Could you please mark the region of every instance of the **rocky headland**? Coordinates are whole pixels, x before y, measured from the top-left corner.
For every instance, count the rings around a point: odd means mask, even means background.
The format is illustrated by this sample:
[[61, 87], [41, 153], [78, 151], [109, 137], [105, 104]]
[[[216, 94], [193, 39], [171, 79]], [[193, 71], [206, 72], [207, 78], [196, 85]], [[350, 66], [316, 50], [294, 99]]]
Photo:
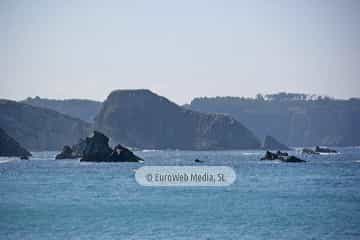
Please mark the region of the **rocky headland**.
[[261, 144], [258, 139], [245, 127], [241, 123], [230, 117], [219, 114], [207, 114], [189, 110], [179, 106], [165, 98], [157, 95], [149, 90], [118, 90], [112, 92], [103, 104], [102, 108], [96, 118], [95, 123], [95, 129], [103, 132], [109, 136], [114, 143], [120, 142], [132, 147], [147, 149], [171, 149], [194, 150], [214, 150], [237, 149], [259, 149]]
[[32, 151], [60, 150], [65, 144], [75, 144], [79, 138], [85, 138], [91, 131], [91, 125], [79, 119], [73, 118], [55, 111], [47, 109], [36, 107], [22, 103], [8, 100], [0, 100], [0, 127], [2, 128], [12, 137], [24, 147]]
[[21, 157], [24, 159], [32, 155], [31, 154], [31, 153], [23, 147], [14, 139], [7, 134], [4, 130], [0, 128], [0, 156], [12, 157], [13, 156]]

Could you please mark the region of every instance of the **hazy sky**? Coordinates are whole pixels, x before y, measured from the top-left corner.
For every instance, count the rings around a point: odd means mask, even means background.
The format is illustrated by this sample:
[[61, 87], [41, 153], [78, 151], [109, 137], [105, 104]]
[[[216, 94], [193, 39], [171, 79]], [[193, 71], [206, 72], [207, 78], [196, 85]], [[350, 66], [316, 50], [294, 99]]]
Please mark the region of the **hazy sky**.
[[21, 99], [37, 95], [50, 98], [84, 98], [104, 100], [112, 89], [148, 88], [181, 104], [189, 101], [195, 96], [253, 96], [257, 93], [271, 93], [281, 91], [323, 94], [343, 98], [360, 96], [360, 0], [284, 1], [194, 1], [116, 1], [40, 1], [0, 0], [0, 98]]

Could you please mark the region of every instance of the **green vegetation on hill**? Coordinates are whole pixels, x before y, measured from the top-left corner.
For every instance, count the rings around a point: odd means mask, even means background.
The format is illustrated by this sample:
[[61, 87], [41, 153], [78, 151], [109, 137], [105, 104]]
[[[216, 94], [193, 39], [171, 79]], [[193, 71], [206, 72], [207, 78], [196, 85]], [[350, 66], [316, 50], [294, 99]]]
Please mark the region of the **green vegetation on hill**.
[[360, 145], [360, 99], [338, 100], [327, 97], [311, 96], [303, 94], [294, 94], [280, 93], [262, 96], [258, 95], [256, 99], [233, 97], [195, 98], [187, 108], [198, 111], [212, 113], [221, 113], [230, 115], [238, 120], [255, 133], [258, 137], [262, 139], [267, 135], [273, 136], [280, 141], [291, 146], [312, 146], [316, 145], [343, 146], [349, 146]]

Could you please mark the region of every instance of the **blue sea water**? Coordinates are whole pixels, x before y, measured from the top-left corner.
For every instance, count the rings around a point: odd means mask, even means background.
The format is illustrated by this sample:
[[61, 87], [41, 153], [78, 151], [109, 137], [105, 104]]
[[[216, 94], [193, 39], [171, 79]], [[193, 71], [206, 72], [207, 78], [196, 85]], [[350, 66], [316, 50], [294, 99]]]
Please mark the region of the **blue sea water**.
[[[286, 163], [259, 161], [263, 151], [141, 151], [135, 152], [145, 159], [145, 163], [81, 163], [77, 160], [54, 160], [55, 152], [35, 152], [31, 161], [23, 161], [12, 158], [0, 158], [0, 239], [130, 239], [142, 240], [155, 239], [285, 239], [360, 239], [360, 148], [339, 148], [340, 154], [315, 156], [300, 156], [306, 159], [307, 163]], [[193, 161], [196, 157], [205, 161], [204, 165], [232, 166], [238, 176], [233, 185], [225, 187], [144, 187], [137, 184], [134, 178], [134, 170], [145, 165], [196, 165]]]

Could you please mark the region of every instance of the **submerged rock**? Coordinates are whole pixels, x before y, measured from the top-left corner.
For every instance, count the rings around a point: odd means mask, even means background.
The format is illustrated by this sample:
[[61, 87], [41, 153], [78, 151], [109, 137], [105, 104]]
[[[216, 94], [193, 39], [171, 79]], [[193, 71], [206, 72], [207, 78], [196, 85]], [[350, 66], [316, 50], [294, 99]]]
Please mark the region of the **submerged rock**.
[[272, 150], [290, 150], [290, 148], [284, 144], [280, 143], [278, 140], [271, 136], [266, 136], [264, 140], [263, 146], [262, 147], [263, 149]]
[[283, 162], [306, 162], [306, 161], [299, 158], [295, 156], [289, 156], [288, 153], [279, 151], [276, 153], [274, 153], [270, 151], [266, 151], [265, 156], [260, 159], [263, 160], [279, 160]]
[[110, 148], [108, 143], [110, 139], [102, 133], [95, 130], [93, 136], [86, 138], [86, 146], [83, 152], [83, 155], [80, 161], [106, 162], [139, 162], [143, 160], [134, 154], [128, 149], [120, 145], [118, 145], [113, 149]]
[[9, 157], [13, 156], [22, 157], [27, 157], [31, 156], [31, 153], [20, 145], [16, 140], [11, 137], [1, 128], [0, 129], [0, 156], [4, 156]]

